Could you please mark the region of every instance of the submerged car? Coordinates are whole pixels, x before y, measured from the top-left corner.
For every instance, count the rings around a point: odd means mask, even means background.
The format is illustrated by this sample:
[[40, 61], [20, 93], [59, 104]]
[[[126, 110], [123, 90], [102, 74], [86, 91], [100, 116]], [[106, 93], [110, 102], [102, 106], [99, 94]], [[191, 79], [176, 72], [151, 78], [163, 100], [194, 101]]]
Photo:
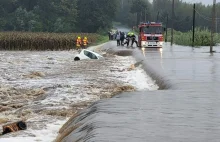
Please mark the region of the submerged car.
[[85, 49], [82, 50], [78, 53], [80, 54], [78, 54], [74, 57], [74, 61], [76, 61], [88, 59], [103, 59], [103, 56], [99, 55], [99, 54], [89, 50]]

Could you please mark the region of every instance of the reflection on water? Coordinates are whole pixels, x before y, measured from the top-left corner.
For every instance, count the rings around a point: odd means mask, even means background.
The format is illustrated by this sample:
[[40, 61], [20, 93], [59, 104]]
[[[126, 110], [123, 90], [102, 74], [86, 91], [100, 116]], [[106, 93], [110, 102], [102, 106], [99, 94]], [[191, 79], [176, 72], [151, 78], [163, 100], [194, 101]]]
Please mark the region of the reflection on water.
[[[194, 90], [198, 88], [205, 89], [216, 90], [217, 86], [220, 81], [220, 68], [219, 70], [220, 62], [220, 55], [218, 51], [210, 55], [209, 51], [209, 47], [195, 48], [192, 53], [192, 47], [175, 46], [171, 47], [166, 45], [161, 49], [157, 49], [147, 48], [141, 53], [146, 55], [144, 56], [147, 66], [155, 71], [155, 74], [162, 75], [162, 77], [168, 79], [172, 84], [178, 88]], [[214, 48], [217, 50], [220, 48]], [[172, 48], [172, 51], [169, 50]]]
[[146, 48], [141, 48], [142, 52], [144, 56], [145, 58], [146, 56], [146, 51], [145, 53]]
[[163, 48], [160, 48], [159, 50], [161, 55], [161, 60], [163, 57]]
[[163, 59], [162, 61], [163, 57], [163, 48], [141, 48], [142, 53], [145, 58], [146, 58], [146, 57], [149, 52], [149, 56], [153, 51], [155, 54], [159, 53], [160, 57], [160, 63], [162, 70], [163, 68]]
[[162, 60], [163, 56], [163, 48], [141, 48], [142, 53], [145, 58], [147, 56], [145, 55], [149, 52], [155, 52], [155, 51], [159, 53], [160, 53], [160, 57]]

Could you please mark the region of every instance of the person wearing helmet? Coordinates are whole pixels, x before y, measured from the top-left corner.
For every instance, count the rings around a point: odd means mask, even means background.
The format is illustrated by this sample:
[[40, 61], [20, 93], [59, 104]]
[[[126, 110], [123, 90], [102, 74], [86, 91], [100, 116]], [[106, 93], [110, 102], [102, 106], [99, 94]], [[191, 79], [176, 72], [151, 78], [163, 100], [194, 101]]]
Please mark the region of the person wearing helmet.
[[77, 36], [76, 45], [77, 49], [79, 49], [80, 48], [82, 43], [80, 35], [78, 38]]
[[84, 37], [83, 42], [83, 48], [85, 49], [86, 48], [88, 44], [88, 40], [87, 37]]

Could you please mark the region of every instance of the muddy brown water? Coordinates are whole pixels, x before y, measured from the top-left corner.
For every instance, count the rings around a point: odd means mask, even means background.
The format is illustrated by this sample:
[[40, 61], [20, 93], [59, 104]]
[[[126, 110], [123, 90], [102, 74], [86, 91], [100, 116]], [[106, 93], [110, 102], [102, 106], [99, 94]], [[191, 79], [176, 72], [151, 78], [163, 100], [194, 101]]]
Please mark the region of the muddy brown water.
[[79, 126], [69, 131], [64, 137], [64, 132], [62, 133], [63, 137], [60, 141], [65, 142], [75, 141], [82, 142], [155, 142], [220, 142], [220, 97], [219, 93], [220, 71], [220, 52], [219, 47], [215, 47], [216, 53], [212, 54], [208, 53], [210, 47], [195, 48], [179, 46], [176, 45], [172, 47], [167, 43], [162, 50], [152, 49], [147, 49], [143, 51], [134, 48], [133, 56], [138, 60], [136, 61], [143, 60], [143, 67], [150, 76], [157, 82], [160, 87], [160, 89], [156, 91], [151, 91], [124, 93], [113, 98], [99, 101], [95, 103], [83, 111], [66, 125], [65, 130], [74, 126]]

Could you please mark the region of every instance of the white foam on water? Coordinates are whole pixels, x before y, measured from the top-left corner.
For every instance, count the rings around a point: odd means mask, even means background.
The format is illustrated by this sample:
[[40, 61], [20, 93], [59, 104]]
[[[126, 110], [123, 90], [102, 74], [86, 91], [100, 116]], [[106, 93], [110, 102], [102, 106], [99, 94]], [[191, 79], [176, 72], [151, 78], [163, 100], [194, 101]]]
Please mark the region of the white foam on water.
[[57, 136], [58, 131], [65, 123], [68, 119], [64, 119], [66, 120], [59, 120], [54, 123], [50, 124], [47, 124], [46, 128], [41, 130], [34, 130], [30, 129], [26, 130], [29, 134], [33, 134], [35, 136], [23, 136], [23, 137], [21, 136], [5, 138], [0, 138], [0, 142], [50, 142], [54, 141]]
[[[94, 101], [99, 99], [99, 97], [95, 95], [87, 94], [86, 91], [82, 92], [84, 86], [85, 88], [83, 79], [78, 81], [76, 78], [67, 78], [72, 75], [64, 72], [66, 71], [60, 70], [65, 75], [58, 75], [54, 77], [47, 78], [33, 79], [23, 79], [21, 76], [24, 74], [28, 74], [30, 69], [34, 71], [45, 71], [41, 68], [46, 66], [53, 68], [47, 70], [48, 74], [51, 73], [59, 73], [59, 68], [64, 68], [63, 64], [73, 57], [71, 52], [49, 52], [35, 53], [34, 51], [32, 56], [30, 52], [24, 56], [28, 57], [18, 57], [21, 62], [26, 68], [22, 68], [22, 66], [18, 65], [2, 64], [0, 67], [8, 68], [8, 66], [10, 67], [12, 72], [9, 72], [9, 78], [15, 78], [14, 81], [9, 81], [5, 78], [0, 80], [1, 81], [8, 85], [19, 86], [25, 88], [31, 88], [52, 87], [57, 85], [63, 85], [55, 89], [55, 92], [43, 99], [38, 101], [42, 105], [46, 105], [45, 109], [51, 109], [68, 108], [70, 104], [86, 101]], [[109, 79], [116, 80], [120, 80], [124, 84], [130, 85], [134, 86], [137, 90], [156, 90], [158, 87], [154, 82], [145, 72], [141, 67], [141, 66], [129, 71], [128, 69], [131, 65], [137, 63], [133, 57], [125, 57], [115, 56], [118, 62], [111, 66], [111, 68], [122, 70], [124, 71], [118, 71], [112, 72], [107, 69], [104, 72], [109, 75]], [[4, 138], [0, 138], [0, 142], [52, 142], [57, 136], [59, 130], [62, 126], [67, 120], [57, 120], [57, 118], [45, 118], [39, 114], [39, 116], [31, 119], [38, 120], [35, 124], [50, 123], [43, 127], [39, 130], [31, 128], [21, 133], [20, 133], [13, 137]], [[11, 58], [7, 58], [8, 62], [16, 61], [18, 59], [13, 59], [13, 55]], [[48, 60], [45, 56], [50, 55], [52, 59]], [[26, 64], [26, 61], [34, 62]], [[21, 72], [19, 74], [16, 68]], [[78, 88], [74, 88], [77, 84]], [[79, 80], [82, 77], [78, 77]], [[93, 83], [91, 80], [89, 83]], [[41, 54], [40, 56], [37, 54]], [[51, 64], [48, 62], [52, 62]], [[28, 121], [30, 122], [30, 118]], [[52, 119], [52, 121], [49, 120]]]
[[[149, 75], [147, 75], [143, 68], [140, 66], [136, 68], [132, 69], [134, 70], [129, 70], [131, 71], [126, 70], [120, 73], [121, 72], [117, 72], [116, 75], [116, 76], [120, 76], [122, 73], [124, 77], [125, 76], [126, 76], [124, 80], [122, 81], [126, 82], [131, 85], [135, 87], [136, 87], [137, 90], [157, 90], [159, 87], [155, 84], [155, 80], [154, 82]], [[119, 59], [117, 60], [125, 60], [129, 62], [125, 62], [121, 64], [123, 64], [123, 67], [121, 67], [121, 70], [127, 68], [129, 68], [131, 65], [136, 63], [135, 59], [133, 57], [127, 56], [129, 57], [118, 57]]]
[[157, 90], [158, 88], [157, 84], [156, 86], [155, 84], [142, 68], [138, 68], [133, 71], [130, 71], [130, 72], [127, 79], [130, 80], [130, 84], [136, 87], [138, 91], [139, 90]]

